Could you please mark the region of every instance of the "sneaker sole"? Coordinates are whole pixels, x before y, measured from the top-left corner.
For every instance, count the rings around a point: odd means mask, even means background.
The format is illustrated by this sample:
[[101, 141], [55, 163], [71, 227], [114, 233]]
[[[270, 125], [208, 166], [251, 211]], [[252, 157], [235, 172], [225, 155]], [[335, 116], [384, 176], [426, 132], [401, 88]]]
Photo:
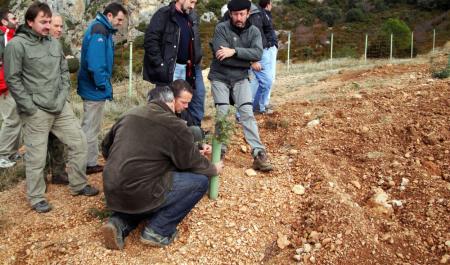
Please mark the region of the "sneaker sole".
[[117, 236], [116, 238], [117, 232], [118, 232], [116, 228], [113, 224], [108, 223], [104, 225], [103, 225], [101, 229], [103, 235], [106, 248], [111, 249], [117, 250], [121, 250], [125, 247], [117, 241]]
[[166, 247], [166, 245], [159, 243], [149, 240], [146, 239], [141, 236], [140, 239], [141, 242], [146, 245], [153, 247], [158, 247], [163, 248], [161, 247]]

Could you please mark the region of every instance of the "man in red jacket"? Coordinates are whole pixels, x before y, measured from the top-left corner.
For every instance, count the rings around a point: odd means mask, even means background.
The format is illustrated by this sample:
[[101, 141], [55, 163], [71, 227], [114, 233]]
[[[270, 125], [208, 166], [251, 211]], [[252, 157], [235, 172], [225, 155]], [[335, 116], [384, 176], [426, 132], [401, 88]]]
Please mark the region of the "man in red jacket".
[[[19, 142], [21, 127], [21, 121], [17, 111], [16, 104], [13, 98], [9, 95], [7, 86], [4, 78], [3, 59], [3, 53], [1, 53], [0, 78], [0, 113], [3, 119], [2, 127], [0, 131], [0, 168], [5, 168], [14, 166], [15, 162], [13, 161], [19, 146]], [[16, 16], [7, 10], [0, 11], [0, 31], [0, 39], [2, 39], [0, 45], [2, 45], [1, 50], [3, 51], [8, 42], [11, 40], [15, 33], [18, 23]]]

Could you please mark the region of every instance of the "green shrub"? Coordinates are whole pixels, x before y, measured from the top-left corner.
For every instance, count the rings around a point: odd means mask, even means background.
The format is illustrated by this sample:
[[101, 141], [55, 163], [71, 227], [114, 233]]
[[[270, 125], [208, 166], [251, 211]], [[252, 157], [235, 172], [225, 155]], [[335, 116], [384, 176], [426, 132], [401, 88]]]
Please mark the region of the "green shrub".
[[341, 19], [342, 15], [341, 9], [336, 7], [323, 6], [316, 9], [315, 12], [316, 16], [321, 20], [325, 22], [330, 26], [334, 26], [337, 21]]
[[357, 8], [353, 8], [348, 11], [347, 11], [345, 20], [347, 21], [345, 22], [360, 22], [365, 21], [366, 17], [364, 13], [361, 9]]
[[76, 73], [78, 71], [80, 64], [79, 60], [76, 58], [69, 58], [71, 59], [67, 59], [69, 71], [69, 73]]
[[393, 34], [394, 43], [393, 43], [395, 48], [400, 50], [404, 50], [409, 48], [410, 47], [411, 37], [411, 31], [407, 24], [403, 21], [399, 19], [393, 18], [389, 18], [382, 26], [382, 31], [381, 35], [387, 39], [389, 39], [391, 34]]
[[336, 50], [335, 55], [336, 58], [358, 58], [359, 56], [357, 51], [356, 48], [348, 46], [345, 46], [341, 48]]
[[148, 23], [144, 22], [141, 22], [137, 27], [136, 29], [142, 32], [145, 32], [148, 26]]

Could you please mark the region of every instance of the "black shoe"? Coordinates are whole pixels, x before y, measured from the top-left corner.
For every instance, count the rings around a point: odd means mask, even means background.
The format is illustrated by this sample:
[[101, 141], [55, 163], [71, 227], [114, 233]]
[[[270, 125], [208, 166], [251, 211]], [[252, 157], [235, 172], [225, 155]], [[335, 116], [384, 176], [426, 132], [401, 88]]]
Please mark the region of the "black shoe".
[[91, 185], [87, 185], [82, 189], [74, 193], [73, 192], [73, 196], [83, 195], [86, 196], [94, 196], [98, 194], [99, 192], [99, 190], [94, 187], [90, 186]]
[[86, 169], [86, 174], [88, 175], [96, 173], [102, 172], [104, 167], [100, 165], [96, 165], [94, 166], [87, 166]]
[[152, 246], [157, 247], [164, 247], [172, 243], [174, 240], [178, 235], [178, 231], [176, 229], [175, 231], [172, 235], [165, 237], [156, 233], [154, 230], [149, 227], [145, 227], [142, 232], [141, 235], [140, 239], [142, 243]]
[[37, 203], [32, 206], [32, 209], [39, 213], [44, 213], [48, 212], [52, 209], [51, 205], [46, 201], [44, 200]]
[[68, 179], [68, 175], [65, 171], [63, 174], [59, 175], [52, 175], [51, 182], [52, 184], [59, 185], [68, 185], [69, 183]]
[[124, 225], [122, 221], [118, 218], [114, 217], [111, 217], [106, 224], [102, 226], [101, 230], [103, 235], [106, 248], [110, 249], [121, 250], [124, 248], [124, 237], [123, 230], [121, 229]]

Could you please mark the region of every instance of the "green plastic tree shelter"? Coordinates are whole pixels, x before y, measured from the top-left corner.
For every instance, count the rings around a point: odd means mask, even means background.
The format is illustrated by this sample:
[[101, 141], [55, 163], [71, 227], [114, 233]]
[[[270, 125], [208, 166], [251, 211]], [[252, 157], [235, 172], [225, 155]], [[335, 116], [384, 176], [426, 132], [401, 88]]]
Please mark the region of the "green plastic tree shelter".
[[[210, 180], [209, 194], [209, 198], [215, 201], [218, 197], [219, 187], [219, 177], [217, 174], [216, 176], [212, 176]], [[220, 161], [221, 149], [221, 145], [222, 145], [220, 141], [214, 137], [212, 141], [212, 163], [217, 163]]]

